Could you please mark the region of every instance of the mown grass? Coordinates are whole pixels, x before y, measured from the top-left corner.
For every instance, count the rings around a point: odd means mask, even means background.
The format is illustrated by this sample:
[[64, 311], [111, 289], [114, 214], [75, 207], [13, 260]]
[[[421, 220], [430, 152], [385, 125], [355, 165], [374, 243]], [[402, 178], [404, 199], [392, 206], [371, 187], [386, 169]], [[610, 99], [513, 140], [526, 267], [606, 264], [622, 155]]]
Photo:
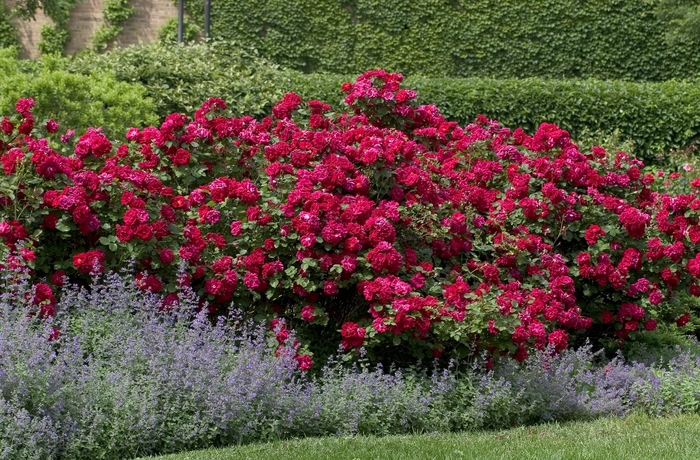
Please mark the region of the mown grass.
[[597, 459], [605, 460], [630, 459], [700, 459], [700, 415], [694, 415], [654, 418], [641, 415], [634, 415], [624, 419], [610, 418], [593, 421], [561, 424], [548, 424], [497, 431], [470, 433], [379, 437], [331, 437], [303, 439], [190, 452], [153, 458], [160, 460], [299, 459], [523, 459]]

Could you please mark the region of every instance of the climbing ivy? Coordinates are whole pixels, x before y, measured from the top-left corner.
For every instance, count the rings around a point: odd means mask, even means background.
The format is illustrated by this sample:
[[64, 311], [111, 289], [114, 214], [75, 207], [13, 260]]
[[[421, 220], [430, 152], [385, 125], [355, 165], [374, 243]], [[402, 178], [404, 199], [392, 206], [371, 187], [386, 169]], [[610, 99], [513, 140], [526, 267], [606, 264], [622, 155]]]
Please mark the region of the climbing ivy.
[[[165, 44], [175, 44], [178, 40], [178, 18], [169, 18], [166, 22], [158, 31], [157, 35], [158, 39], [158, 42]], [[200, 28], [193, 22], [189, 18], [185, 18], [183, 40], [186, 43], [191, 43], [196, 41], [200, 34]]]
[[[656, 5], [660, 0], [505, 0], [497, 2], [486, 0], [222, 0], [212, 0], [212, 35], [217, 38], [232, 39], [258, 49], [262, 55], [284, 66], [307, 72], [356, 73], [379, 67], [408, 74], [439, 76], [458, 76], [583, 78], [663, 81], [672, 78], [686, 78], [700, 74], [700, 37], [686, 35], [671, 43], [664, 39], [670, 25], [657, 15]], [[197, 23], [201, 23], [202, 1], [187, 0], [188, 13]]]
[[70, 34], [67, 25], [70, 17], [70, 13], [75, 7], [79, 0], [19, 0], [14, 5], [13, 12], [20, 18], [26, 20], [34, 20], [37, 9], [42, 9], [44, 13], [53, 21], [54, 25], [46, 25], [41, 28], [38, 48], [42, 54], [62, 54], [66, 44], [70, 39]]
[[104, 22], [93, 37], [93, 47], [97, 50], [104, 50], [118, 35], [123, 29], [122, 25], [134, 12], [134, 8], [129, 5], [129, 0], [106, 0], [103, 12]]
[[10, 12], [8, 11], [3, 3], [0, 7], [0, 48], [4, 48], [19, 45], [19, 42], [16, 30], [10, 21]]
[[40, 40], [38, 43], [38, 48], [41, 54], [44, 56], [52, 54], [62, 54], [64, 49], [70, 38], [70, 32], [66, 27], [56, 24], [52, 25], [46, 24], [40, 28]]

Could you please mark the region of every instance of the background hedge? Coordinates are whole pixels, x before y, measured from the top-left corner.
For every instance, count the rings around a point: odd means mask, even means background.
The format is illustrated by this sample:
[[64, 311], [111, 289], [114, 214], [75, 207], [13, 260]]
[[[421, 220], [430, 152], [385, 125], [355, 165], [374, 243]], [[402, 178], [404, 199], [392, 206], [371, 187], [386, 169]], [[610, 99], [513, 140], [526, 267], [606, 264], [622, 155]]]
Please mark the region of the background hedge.
[[[657, 18], [655, 11], [656, 0], [506, 0], [496, 2], [481, 0], [212, 0], [212, 35], [217, 38], [232, 39], [257, 49], [261, 55], [283, 66], [303, 71], [359, 74], [368, 69], [380, 67], [391, 71], [436, 76], [460, 76], [576, 78], [586, 78], [660, 81], [697, 75], [700, 70], [700, 36], [681, 37], [671, 44], [664, 39], [669, 26]], [[197, 24], [201, 24], [203, 1], [187, 0], [188, 11]]]
[[[447, 118], [466, 124], [482, 113], [512, 127], [521, 126], [532, 134], [542, 121], [555, 123], [570, 131], [574, 138], [600, 137], [618, 130], [621, 140], [633, 141], [635, 153], [651, 160], [654, 154], [687, 146], [700, 135], [700, 81], [639, 82], [586, 80], [463, 78], [407, 76], [406, 86], [418, 90], [420, 102], [437, 105]], [[221, 97], [228, 103], [231, 113], [238, 116], [249, 114], [258, 117], [269, 115], [272, 107], [287, 92], [297, 92], [305, 99], [319, 99], [341, 108], [344, 94], [340, 90], [341, 83], [354, 80], [358, 75], [306, 74], [299, 71], [282, 69], [250, 51], [244, 51], [238, 43], [215, 42], [191, 46], [156, 44], [120, 49], [101, 55], [88, 53], [74, 59], [62, 61], [66, 70], [88, 74], [96, 69], [113, 72], [119, 80], [145, 86], [145, 95], [154, 101], [157, 114], [161, 119], [171, 112], [191, 114], [209, 97]]]
[[450, 118], [464, 122], [472, 120], [476, 114], [483, 113], [510, 127], [522, 127], [531, 134], [543, 122], [552, 122], [570, 131], [574, 139], [592, 136], [599, 138], [618, 130], [622, 138], [633, 142], [635, 154], [648, 159], [657, 154], [685, 147], [700, 137], [700, 82], [667, 81], [662, 83], [589, 80], [551, 80], [535, 78], [521, 79], [498, 79], [480, 78], [458, 79], [436, 78], [408, 78], [407, 85], [416, 89], [422, 101], [435, 104]]

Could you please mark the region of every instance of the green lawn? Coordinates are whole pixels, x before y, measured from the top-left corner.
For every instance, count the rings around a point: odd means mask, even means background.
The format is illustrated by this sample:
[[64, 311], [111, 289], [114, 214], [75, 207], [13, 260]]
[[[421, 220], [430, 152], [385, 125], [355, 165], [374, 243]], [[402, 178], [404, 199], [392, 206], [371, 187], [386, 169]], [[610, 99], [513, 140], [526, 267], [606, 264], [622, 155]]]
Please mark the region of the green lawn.
[[662, 418], [651, 418], [644, 416], [632, 416], [625, 419], [603, 419], [586, 423], [550, 424], [493, 432], [385, 437], [337, 437], [317, 438], [248, 445], [226, 449], [213, 449], [159, 457], [154, 457], [160, 460], [296, 459], [518, 459], [591, 459], [612, 460], [635, 459], [700, 459], [700, 415]]

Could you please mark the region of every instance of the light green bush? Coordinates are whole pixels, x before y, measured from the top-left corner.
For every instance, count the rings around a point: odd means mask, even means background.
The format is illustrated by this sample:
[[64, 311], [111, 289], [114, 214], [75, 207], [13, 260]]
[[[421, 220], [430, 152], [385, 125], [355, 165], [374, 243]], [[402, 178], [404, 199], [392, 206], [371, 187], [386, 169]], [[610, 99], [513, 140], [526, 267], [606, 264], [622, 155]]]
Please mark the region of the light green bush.
[[153, 109], [153, 102], [146, 97], [144, 88], [138, 85], [117, 81], [112, 73], [102, 72], [86, 75], [71, 73], [60, 69], [62, 60], [55, 57], [33, 62], [18, 61], [16, 49], [9, 48], [0, 50], [0, 115], [10, 115], [14, 114], [14, 105], [17, 99], [24, 97], [34, 98], [36, 103], [34, 113], [38, 124], [51, 117], [64, 127], [84, 131], [89, 126], [102, 126], [105, 133], [111, 137], [120, 137], [130, 127], [156, 123], [158, 119]]
[[209, 97], [219, 97], [225, 100], [234, 115], [247, 115], [260, 116], [268, 114], [273, 106], [283, 95], [286, 88], [280, 84], [280, 71], [277, 66], [234, 43], [221, 42], [188, 46], [159, 43], [118, 49], [101, 55], [85, 53], [68, 62], [66, 70], [87, 74], [95, 69], [113, 72], [118, 80], [143, 85], [146, 89], [146, 95], [153, 100], [158, 115], [162, 117], [174, 112], [192, 114]]

